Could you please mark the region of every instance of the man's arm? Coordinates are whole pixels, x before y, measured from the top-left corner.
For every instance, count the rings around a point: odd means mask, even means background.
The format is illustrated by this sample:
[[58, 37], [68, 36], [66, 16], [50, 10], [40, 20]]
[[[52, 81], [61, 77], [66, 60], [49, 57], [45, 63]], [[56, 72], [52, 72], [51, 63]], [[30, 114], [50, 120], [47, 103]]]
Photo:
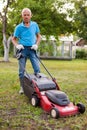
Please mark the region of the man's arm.
[[17, 38], [13, 36], [12, 38], [12, 42], [17, 49], [19, 50], [24, 49], [23, 45], [19, 44], [18, 45], [18, 41]]
[[35, 52], [38, 48], [38, 44], [39, 45], [41, 40], [41, 36], [39, 32], [36, 36], [37, 36], [36, 44], [32, 45], [31, 49], [35, 50]]
[[18, 46], [18, 41], [16, 37], [13, 36], [12, 38], [12, 42], [16, 48], [17, 44]]

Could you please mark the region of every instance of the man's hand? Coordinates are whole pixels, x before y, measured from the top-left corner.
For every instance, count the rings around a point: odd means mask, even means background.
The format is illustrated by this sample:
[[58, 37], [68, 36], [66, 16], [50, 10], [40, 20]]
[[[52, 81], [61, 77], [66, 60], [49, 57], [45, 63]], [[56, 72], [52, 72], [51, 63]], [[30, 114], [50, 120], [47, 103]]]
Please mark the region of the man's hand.
[[15, 47], [19, 50], [24, 49], [24, 46], [20, 44]]
[[33, 45], [32, 45], [31, 49], [35, 50], [35, 52], [38, 48], [37, 44]]

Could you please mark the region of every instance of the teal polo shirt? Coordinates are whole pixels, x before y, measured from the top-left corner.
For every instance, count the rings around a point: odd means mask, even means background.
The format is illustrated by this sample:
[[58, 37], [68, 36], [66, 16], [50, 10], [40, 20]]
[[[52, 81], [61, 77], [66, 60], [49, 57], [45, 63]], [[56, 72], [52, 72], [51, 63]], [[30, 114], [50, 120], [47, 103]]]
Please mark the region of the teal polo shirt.
[[39, 27], [37, 23], [33, 21], [30, 21], [30, 26], [28, 27], [25, 26], [23, 22], [16, 26], [15, 30], [14, 31], [14, 35], [13, 33], [14, 37], [18, 38], [18, 43], [23, 45], [26, 46], [31, 46], [35, 44], [36, 42], [36, 36], [40, 31]]

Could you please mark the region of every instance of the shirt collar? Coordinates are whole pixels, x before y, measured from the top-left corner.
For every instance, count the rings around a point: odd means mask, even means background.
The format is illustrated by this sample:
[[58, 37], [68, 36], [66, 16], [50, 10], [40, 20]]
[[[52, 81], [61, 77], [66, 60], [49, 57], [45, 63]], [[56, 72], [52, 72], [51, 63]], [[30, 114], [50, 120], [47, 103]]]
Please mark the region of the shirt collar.
[[[26, 27], [24, 24], [24, 22], [21, 23], [22, 26]], [[32, 22], [30, 20], [30, 26]]]

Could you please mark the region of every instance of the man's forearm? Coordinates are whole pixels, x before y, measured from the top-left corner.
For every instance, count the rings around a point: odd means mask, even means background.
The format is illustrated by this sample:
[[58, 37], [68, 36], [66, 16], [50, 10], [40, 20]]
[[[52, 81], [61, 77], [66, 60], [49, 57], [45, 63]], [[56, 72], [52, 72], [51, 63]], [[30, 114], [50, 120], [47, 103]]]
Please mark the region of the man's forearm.
[[18, 44], [17, 39], [14, 37], [12, 37], [12, 42], [14, 45], [15, 46], [19, 45]]

